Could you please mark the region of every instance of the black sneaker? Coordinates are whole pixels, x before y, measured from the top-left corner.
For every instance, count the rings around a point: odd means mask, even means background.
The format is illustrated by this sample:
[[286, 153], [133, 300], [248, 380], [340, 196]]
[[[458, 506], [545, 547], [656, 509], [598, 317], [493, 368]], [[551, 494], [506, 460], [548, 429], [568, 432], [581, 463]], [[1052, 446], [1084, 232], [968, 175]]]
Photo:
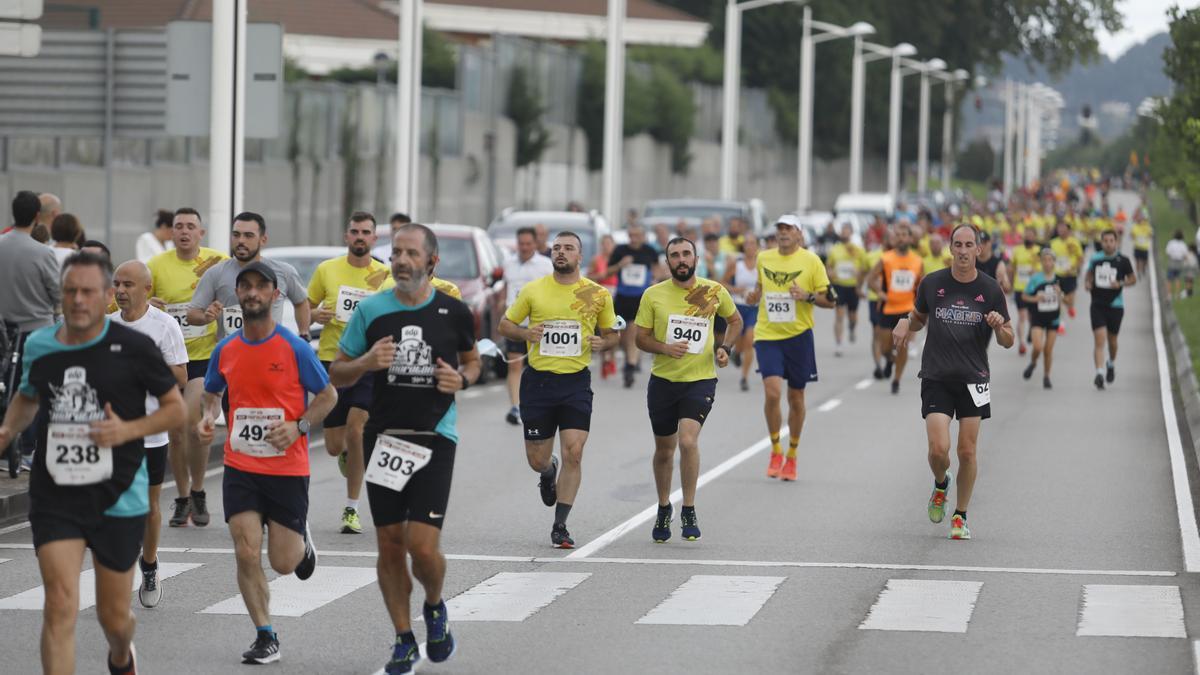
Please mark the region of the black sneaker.
[[558, 523], [553, 526], [551, 535], [551, 539], [553, 547], [563, 549], [574, 549], [574, 542], [569, 533], [564, 523]]
[[191, 513], [191, 500], [187, 497], [182, 497], [174, 499], [174, 510], [173, 514], [169, 520], [169, 527], [183, 527], [187, 526], [189, 517]]
[[1052, 387], [1051, 381], [1049, 377], [1044, 377], [1043, 380], [1043, 388], [1048, 390], [1053, 388]]
[[682, 538], [688, 541], [696, 541], [701, 539], [701, 535], [694, 507], [684, 507], [681, 512], [681, 534]]
[[730, 356], [731, 361], [735, 367], [741, 367], [742, 363], [742, 355], [740, 351], [734, 350]]
[[880, 379], [889, 379], [892, 375], [894, 364], [894, 360], [888, 359], [885, 363], [882, 373], [883, 377]]
[[1106, 382], [1110, 384], [1114, 382], [1115, 378], [1115, 366], [1112, 364], [1107, 364], [1105, 378]]
[[519, 407], [513, 406], [506, 415], [505, 420], [511, 425], [520, 425], [521, 421]]
[[157, 579], [158, 566], [158, 562], [148, 565], [139, 555], [139, 566], [143, 579], [138, 591], [139, 602], [146, 608], [153, 608], [160, 602], [162, 595], [162, 589]]
[[277, 634], [265, 631], [257, 631], [256, 638], [248, 650], [242, 654], [243, 664], [267, 664], [280, 660], [280, 650]]
[[876, 365], [873, 372], [873, 378], [876, 380], [881, 380], [885, 379], [884, 373], [883, 369]]
[[398, 637], [394, 645], [391, 659], [384, 669], [385, 675], [403, 675], [414, 672], [415, 666], [422, 659], [416, 642], [402, 642]]
[[206, 493], [203, 491], [193, 491], [190, 493], [191, 507], [191, 518], [193, 523], [197, 526], [203, 527], [208, 525], [210, 521], [210, 515], [207, 509], [206, 502]]
[[423, 615], [427, 628], [426, 654], [431, 662], [438, 663], [446, 661], [454, 652], [456, 647], [454, 639], [450, 631], [446, 607], [444, 602], [440, 602], [435, 608], [423, 603]]
[[673, 511], [672, 505], [659, 506], [652, 532], [652, 539], [657, 543], [664, 543], [670, 539], [671, 535], [670, 525], [672, 521]]
[[556, 457], [552, 454], [551, 459], [551, 467], [540, 474], [539, 487], [541, 498], [543, 502], [546, 506], [554, 506], [557, 501], [556, 478], [557, 478], [558, 462]]
[[900, 389], [900, 382], [893, 380], [891, 383], [891, 394], [898, 394]]
[[1095, 387], [1099, 390], [1104, 390], [1104, 376], [1098, 373], [1094, 379], [1094, 383]]
[[748, 382], [746, 378], [740, 378], [740, 389], [743, 393], [749, 391], [749, 387]]
[[307, 521], [306, 520], [304, 539], [305, 546], [304, 557], [294, 570], [295, 576], [301, 580], [306, 580], [310, 578], [314, 572], [317, 565], [318, 554], [311, 536], [311, 532]]
[[1031, 379], [1032, 376], [1036, 367], [1036, 364], [1031, 362], [1025, 369], [1023, 373], [1023, 379], [1027, 380]]

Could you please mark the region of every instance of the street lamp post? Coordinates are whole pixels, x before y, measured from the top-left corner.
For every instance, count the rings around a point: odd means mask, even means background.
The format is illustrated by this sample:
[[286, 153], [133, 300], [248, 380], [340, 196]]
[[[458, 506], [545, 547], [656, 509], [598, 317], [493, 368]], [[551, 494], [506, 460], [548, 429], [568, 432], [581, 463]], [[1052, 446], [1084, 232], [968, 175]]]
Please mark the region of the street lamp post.
[[602, 196], [603, 212], [614, 226], [621, 221], [621, 182], [623, 158], [623, 121], [624, 99], [625, 48], [623, 29], [626, 15], [625, 0], [608, 0], [607, 42], [606, 47], [606, 74]]
[[[865, 64], [876, 60], [891, 59], [895, 62], [898, 58], [916, 55], [916, 49], [909, 43], [900, 43], [892, 48], [863, 41], [856, 37], [854, 62], [852, 69], [852, 96], [850, 158], [850, 193], [862, 192], [863, 141], [865, 86]], [[889, 116], [889, 187], [892, 183], [891, 169], [893, 154], [893, 139], [896, 139], [898, 153], [899, 113], [899, 89], [894, 85], [891, 94], [891, 104]], [[899, 66], [894, 63], [894, 70]]]
[[945, 62], [940, 59], [935, 58], [923, 63], [917, 62], [913, 64], [915, 72], [920, 72], [918, 141], [918, 170], [917, 193], [923, 194], [927, 191], [928, 171], [929, 117], [930, 113], [930, 73], [944, 70], [946, 66]]
[[954, 103], [955, 85], [969, 79], [969, 73], [963, 69], [959, 69], [950, 74], [939, 77], [945, 85], [944, 92], [944, 106], [942, 126], [942, 141], [941, 180], [943, 193], [949, 194], [951, 187], [952, 164], [954, 160], [953, 139]]
[[[854, 37], [857, 46], [863, 36], [875, 33], [874, 27], [864, 22], [857, 22], [848, 28], [813, 20], [811, 8], [805, 7], [803, 13], [803, 26], [801, 44], [801, 62], [799, 116], [797, 210], [802, 213], [811, 207], [811, 185], [813, 110], [813, 91], [815, 72], [815, 46], [820, 43], [836, 39]], [[814, 30], [819, 31], [818, 35], [813, 35]]]
[[1003, 192], [1006, 200], [1011, 194], [1014, 177], [1013, 172], [1013, 154], [1014, 100], [1013, 83], [1010, 79], [1004, 82], [1004, 93], [1005, 113], [1004, 120], [1003, 157]]

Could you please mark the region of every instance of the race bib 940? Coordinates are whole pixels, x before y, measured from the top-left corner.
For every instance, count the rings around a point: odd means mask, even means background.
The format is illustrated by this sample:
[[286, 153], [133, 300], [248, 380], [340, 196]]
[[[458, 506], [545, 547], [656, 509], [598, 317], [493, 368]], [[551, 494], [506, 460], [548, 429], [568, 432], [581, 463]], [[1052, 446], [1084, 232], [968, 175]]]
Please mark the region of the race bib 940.
[[671, 314], [668, 318], [666, 341], [669, 344], [687, 341], [689, 354], [698, 354], [702, 352], [707, 342], [710, 328], [710, 318]]

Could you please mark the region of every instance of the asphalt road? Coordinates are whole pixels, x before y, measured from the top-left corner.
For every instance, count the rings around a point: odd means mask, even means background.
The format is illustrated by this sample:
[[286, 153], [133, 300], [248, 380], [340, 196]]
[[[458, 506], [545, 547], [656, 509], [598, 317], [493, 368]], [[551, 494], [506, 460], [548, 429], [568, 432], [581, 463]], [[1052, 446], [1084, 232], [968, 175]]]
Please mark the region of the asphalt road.
[[[631, 393], [615, 379], [594, 381], [595, 409], [581, 492], [569, 523], [580, 549], [569, 553], [549, 547], [551, 511], [541, 504], [517, 428], [504, 424], [507, 396], [496, 384], [460, 394], [461, 442], [443, 542], [450, 561], [445, 593], [460, 651], [446, 664], [422, 667], [429, 672], [643, 672], [696, 674], [726, 672], [1194, 672], [1193, 639], [1200, 634], [1200, 587], [1185, 558], [1161, 394], [1148, 283], [1129, 290], [1116, 385], [1102, 392], [1094, 390], [1085, 291], [1080, 314], [1059, 340], [1052, 391], [1020, 378], [1025, 361], [1013, 351], [992, 347], [994, 417], [983, 425], [978, 484], [970, 511], [973, 541], [947, 541], [948, 522], [933, 526], [924, 514], [930, 481], [914, 366], [897, 397], [870, 378], [869, 343], [862, 338], [841, 358], [833, 357], [831, 312], [820, 313], [816, 337], [821, 381], [809, 387], [809, 416], [801, 444], [800, 481], [789, 484], [767, 479], [760, 383], [741, 393], [733, 370], [723, 372], [716, 405], [701, 438], [704, 480], [697, 506], [704, 537], [699, 542], [651, 542], [648, 510], [655, 502], [650, 463], [653, 444], [644, 404], [644, 376]], [[393, 635], [374, 581], [374, 544], [364, 503], [367, 535], [338, 534], [344, 484], [333, 461], [318, 448], [313, 455], [310, 519], [321, 554], [318, 577], [302, 585], [286, 577], [273, 585], [274, 624], [281, 638], [283, 670], [290, 673], [374, 673], [387, 661]], [[139, 653], [143, 673], [234, 673], [254, 630], [238, 599], [229, 537], [220, 520], [219, 474], [208, 483], [214, 521], [208, 528], [166, 529], [163, 534], [164, 600], [154, 611], [137, 608]], [[0, 536], [0, 626], [5, 626], [0, 658], [6, 672], [36, 671], [40, 617], [35, 592], [40, 582], [27, 528]], [[96, 672], [106, 651], [93, 609], [86, 609], [78, 624], [80, 672]]]

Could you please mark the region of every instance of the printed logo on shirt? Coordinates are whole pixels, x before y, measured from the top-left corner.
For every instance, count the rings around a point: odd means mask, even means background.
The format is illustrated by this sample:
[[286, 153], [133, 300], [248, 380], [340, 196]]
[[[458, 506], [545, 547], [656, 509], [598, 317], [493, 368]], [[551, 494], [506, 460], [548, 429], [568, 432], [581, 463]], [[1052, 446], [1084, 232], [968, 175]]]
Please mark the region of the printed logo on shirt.
[[608, 292], [601, 286], [590, 284], [582, 284], [573, 291], [576, 301], [571, 306], [571, 310], [579, 312], [583, 317], [591, 318], [598, 316], [604, 305], [604, 294]]
[[686, 294], [685, 299], [690, 305], [687, 310], [687, 316], [704, 317], [710, 317], [715, 314], [719, 306], [719, 294], [721, 287], [714, 285], [703, 285], [697, 284]]
[[777, 272], [763, 267], [764, 274], [775, 284], [779, 286], [789, 286], [804, 270], [792, 272]]
[[410, 325], [402, 328], [399, 342], [395, 346], [393, 362], [388, 371], [388, 384], [418, 386], [432, 386], [434, 382], [434, 368], [431, 346], [423, 340], [423, 327]]
[[282, 363], [277, 363], [273, 362], [269, 364], [269, 372], [284, 372], [283, 368]]
[[980, 294], [976, 296], [975, 301], [980, 303], [985, 302], [985, 298]]
[[940, 287], [937, 291], [937, 297], [944, 297], [945, 295], [945, 289]]
[[983, 313], [976, 310], [970, 310], [960, 307], [939, 307], [935, 309], [935, 317], [943, 322], [957, 325], [970, 326], [976, 326], [983, 322]]
[[379, 286], [390, 276], [390, 270], [386, 269], [383, 269], [370, 274], [366, 277], [366, 284], [373, 290], [378, 290]]
[[218, 256], [213, 256], [208, 258], [196, 257], [196, 263], [193, 267], [193, 271], [196, 277], [196, 281], [191, 286], [192, 290], [195, 290], [201, 277], [210, 269], [223, 260]]
[[96, 390], [87, 384], [86, 369], [80, 366], [67, 368], [63, 375], [63, 383], [61, 387], [50, 385], [52, 402], [50, 416], [52, 422], [75, 423], [86, 423], [104, 419], [105, 414], [103, 408], [99, 403]]

